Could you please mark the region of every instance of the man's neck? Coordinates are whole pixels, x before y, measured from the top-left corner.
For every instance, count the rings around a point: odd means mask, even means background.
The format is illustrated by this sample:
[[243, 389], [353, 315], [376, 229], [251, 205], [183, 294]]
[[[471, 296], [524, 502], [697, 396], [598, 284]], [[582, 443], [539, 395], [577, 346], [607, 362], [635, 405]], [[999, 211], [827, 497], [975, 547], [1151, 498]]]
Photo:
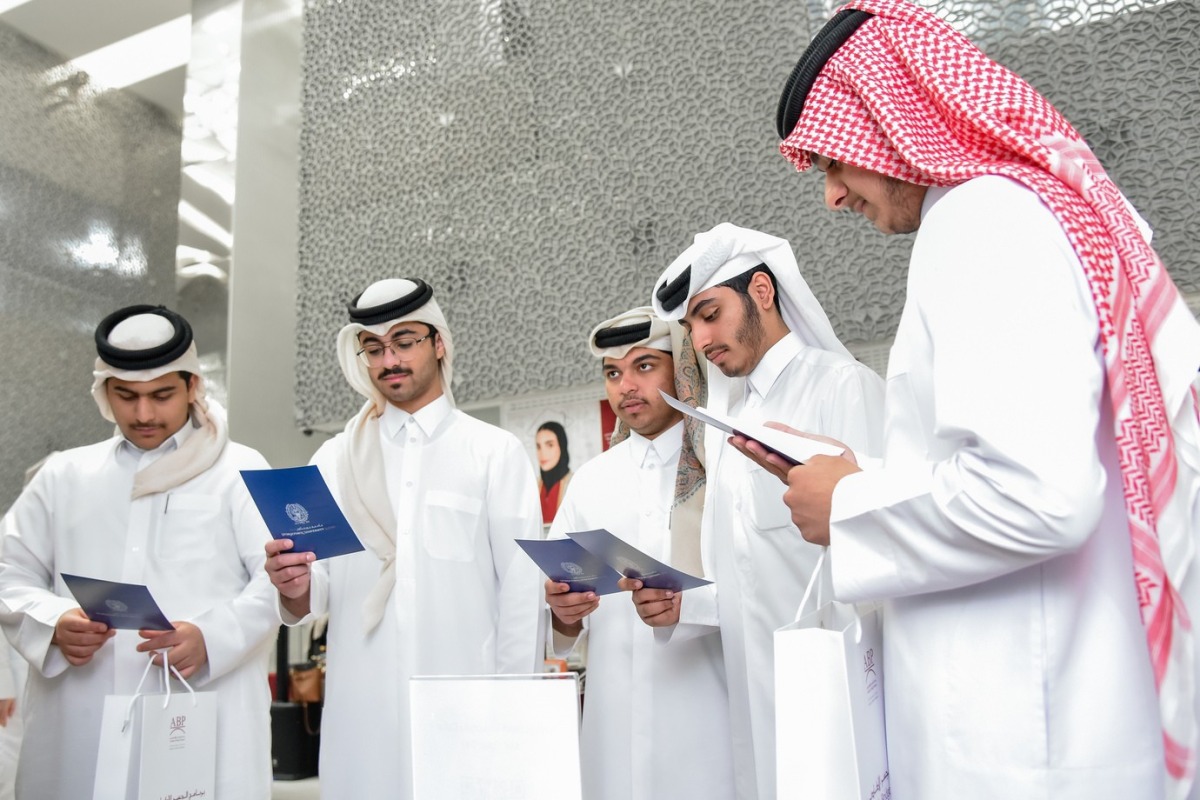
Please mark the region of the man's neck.
[[775, 316], [764, 320], [764, 334], [756, 359], [747, 374], [752, 373], [759, 365], [769, 351], [789, 334], [790, 330], [779, 316]]
[[657, 438], [677, 424], [683, 419], [682, 413], [678, 413], [675, 417], [668, 422], [661, 428], [653, 433], [648, 434], [635, 431], [634, 432], [646, 439], [651, 441]]
[[389, 400], [389, 403], [400, 410], [412, 415], [416, 414], [420, 410], [434, 402], [443, 396], [443, 392], [440, 390], [431, 396], [426, 396], [402, 403], [399, 403]]

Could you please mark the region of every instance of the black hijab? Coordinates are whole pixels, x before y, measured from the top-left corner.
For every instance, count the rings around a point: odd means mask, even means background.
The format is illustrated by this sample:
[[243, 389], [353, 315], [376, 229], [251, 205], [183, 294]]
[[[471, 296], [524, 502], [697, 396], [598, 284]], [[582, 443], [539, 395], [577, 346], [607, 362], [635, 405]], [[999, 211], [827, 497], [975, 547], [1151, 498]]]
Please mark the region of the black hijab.
[[562, 425], [558, 422], [548, 421], [539, 426], [538, 431], [550, 431], [557, 439], [560, 451], [560, 457], [558, 462], [551, 470], [541, 470], [541, 478], [543, 487], [548, 490], [560, 481], [569, 471], [569, 459], [567, 435]]

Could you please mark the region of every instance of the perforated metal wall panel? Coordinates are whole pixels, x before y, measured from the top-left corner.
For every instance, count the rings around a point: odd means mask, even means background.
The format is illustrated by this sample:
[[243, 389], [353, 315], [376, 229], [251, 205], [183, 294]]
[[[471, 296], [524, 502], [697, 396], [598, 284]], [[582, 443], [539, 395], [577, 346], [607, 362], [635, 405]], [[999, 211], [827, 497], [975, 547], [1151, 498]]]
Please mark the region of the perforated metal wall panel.
[[168, 303], [175, 297], [174, 252], [177, 237], [181, 141], [179, 127], [158, 109], [124, 91], [102, 91], [60, 64], [62, 60], [0, 23], [0, 397], [0, 509], [6, 508], [19, 493], [25, 468], [51, 451], [96, 441], [111, 432], [112, 426], [101, 418], [89, 393], [95, 350], [92, 331], [110, 311], [133, 302]]
[[[333, 345], [348, 299], [377, 277], [413, 275], [432, 282], [457, 338], [456, 395], [461, 403], [584, 384], [596, 380], [583, 337], [595, 322], [647, 300], [654, 278], [700, 231], [727, 220], [783, 236], [792, 241], [806, 275], [844, 341], [869, 345], [890, 339], [899, 318], [910, 239], [881, 236], [860, 220], [823, 211], [817, 177], [796, 175], [777, 152], [773, 124], [778, 95], [794, 61], [829, 10], [820, 3], [651, 0], [565, 3], [558, 0], [310, 0], [305, 9], [301, 206], [297, 404], [305, 425], [343, 419], [359, 405], [338, 370]], [[938, 3], [936, 9], [1051, 98], [1083, 132], [1111, 172], [1157, 230], [1156, 246], [1184, 290], [1200, 290], [1200, 254], [1194, 244], [1200, 193], [1200, 88], [1200, 10], [1194, 2], [999, 2]]]

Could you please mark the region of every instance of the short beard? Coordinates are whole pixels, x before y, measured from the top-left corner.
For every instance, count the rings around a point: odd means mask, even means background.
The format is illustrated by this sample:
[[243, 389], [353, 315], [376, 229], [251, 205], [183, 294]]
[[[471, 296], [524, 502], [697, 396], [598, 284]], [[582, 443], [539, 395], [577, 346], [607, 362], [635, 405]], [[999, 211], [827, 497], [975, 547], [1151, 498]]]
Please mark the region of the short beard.
[[[743, 308], [743, 319], [735, 334], [735, 341], [744, 346], [752, 353], [759, 353], [766, 334], [761, 318], [760, 311], [753, 298], [748, 294], [739, 294]], [[729, 377], [741, 377], [745, 374], [731, 375]]]
[[921, 200], [917, 199], [914, 205], [912, 194], [906, 189], [911, 185], [901, 180], [884, 175], [884, 187], [886, 195], [896, 209], [904, 209], [905, 217], [896, 220], [892, 234], [909, 234], [918, 230], [921, 222], [920, 212], [921, 208]]

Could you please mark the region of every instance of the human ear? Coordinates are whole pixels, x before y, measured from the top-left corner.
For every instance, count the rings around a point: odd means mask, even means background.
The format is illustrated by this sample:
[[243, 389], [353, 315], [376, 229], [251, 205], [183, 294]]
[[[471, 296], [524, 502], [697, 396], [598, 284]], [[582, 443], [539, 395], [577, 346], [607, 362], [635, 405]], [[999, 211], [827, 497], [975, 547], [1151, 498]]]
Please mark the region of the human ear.
[[749, 289], [752, 295], [762, 310], [769, 310], [775, 303], [775, 290], [771, 281], [765, 273], [761, 272], [756, 272], [752, 277]]

